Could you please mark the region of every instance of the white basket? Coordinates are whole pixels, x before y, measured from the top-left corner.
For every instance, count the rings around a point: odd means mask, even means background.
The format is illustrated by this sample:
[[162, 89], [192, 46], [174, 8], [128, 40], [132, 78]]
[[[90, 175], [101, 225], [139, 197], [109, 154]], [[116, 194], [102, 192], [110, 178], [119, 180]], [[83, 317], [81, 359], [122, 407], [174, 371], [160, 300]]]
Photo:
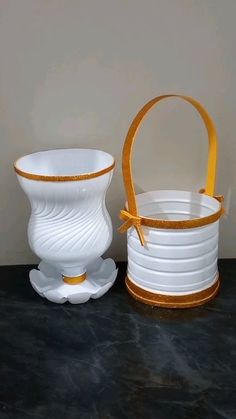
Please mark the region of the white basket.
[[[127, 236], [128, 242], [128, 269], [126, 283], [129, 292], [134, 298], [147, 304], [173, 308], [184, 308], [196, 306], [205, 303], [215, 296], [219, 287], [219, 283], [217, 263], [218, 247], [219, 219], [223, 213], [222, 196], [214, 196], [217, 155], [217, 139], [215, 127], [210, 117], [202, 105], [190, 97], [175, 95], [165, 95], [153, 99], [144, 106], [132, 122], [126, 138], [123, 150], [123, 174], [127, 197], [127, 205], [120, 213], [121, 217], [125, 222], [120, 228], [121, 233], [128, 230]], [[138, 130], [142, 121], [149, 110], [161, 100], [169, 97], [179, 97], [192, 104], [200, 114], [206, 126], [209, 139], [209, 152], [206, 188], [198, 193], [194, 192], [170, 190], [154, 191], [135, 195], [132, 173], [131, 157], [133, 144]]]

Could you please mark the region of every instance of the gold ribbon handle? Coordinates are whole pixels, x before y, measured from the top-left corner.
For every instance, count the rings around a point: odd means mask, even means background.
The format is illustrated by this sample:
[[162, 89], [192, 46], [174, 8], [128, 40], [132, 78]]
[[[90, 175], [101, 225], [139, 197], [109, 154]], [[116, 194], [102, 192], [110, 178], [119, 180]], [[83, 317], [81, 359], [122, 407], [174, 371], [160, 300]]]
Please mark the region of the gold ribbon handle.
[[212, 120], [208, 113], [200, 103], [191, 97], [182, 95], [169, 94], [156, 97], [145, 104], [143, 108], [138, 113], [134, 119], [128, 131], [123, 148], [122, 159], [122, 167], [124, 184], [126, 192], [128, 204], [128, 208], [126, 211], [126, 216], [121, 210], [121, 218], [127, 217], [125, 224], [121, 226], [120, 231], [124, 231], [131, 227], [131, 225], [135, 227], [141, 240], [142, 244], [144, 243], [143, 235], [140, 227], [141, 225], [141, 219], [138, 214], [136, 198], [132, 173], [132, 157], [133, 147], [138, 131], [141, 126], [144, 119], [150, 110], [160, 101], [169, 98], [180, 98], [189, 103], [198, 111], [207, 129], [209, 146], [208, 155], [208, 165], [206, 181], [205, 193], [210, 196], [214, 196], [216, 174], [217, 156], [217, 138], [216, 129]]

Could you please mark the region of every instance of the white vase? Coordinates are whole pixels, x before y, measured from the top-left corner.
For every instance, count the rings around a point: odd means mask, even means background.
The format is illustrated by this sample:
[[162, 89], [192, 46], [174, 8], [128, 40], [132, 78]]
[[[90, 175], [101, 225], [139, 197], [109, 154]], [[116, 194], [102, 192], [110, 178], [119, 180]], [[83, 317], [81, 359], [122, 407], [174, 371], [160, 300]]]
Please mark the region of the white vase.
[[[113, 285], [117, 272], [114, 262], [104, 263], [101, 258], [112, 242], [112, 227], [111, 220], [105, 205], [105, 195], [111, 181], [114, 165], [114, 158], [106, 152], [92, 149], [60, 149], [34, 153], [18, 159], [15, 164], [15, 170], [21, 186], [31, 202], [31, 214], [28, 227], [28, 237], [30, 247], [43, 262], [39, 267], [39, 271], [33, 270], [30, 275], [31, 283], [39, 294], [53, 301], [59, 302], [70, 301], [72, 294], [74, 303], [84, 302], [84, 292], [88, 294], [86, 300], [99, 294], [102, 288], [107, 290], [107, 284]], [[103, 262], [108, 269], [103, 272]], [[91, 266], [88, 274], [87, 266]], [[78, 299], [74, 298], [78, 293]]]

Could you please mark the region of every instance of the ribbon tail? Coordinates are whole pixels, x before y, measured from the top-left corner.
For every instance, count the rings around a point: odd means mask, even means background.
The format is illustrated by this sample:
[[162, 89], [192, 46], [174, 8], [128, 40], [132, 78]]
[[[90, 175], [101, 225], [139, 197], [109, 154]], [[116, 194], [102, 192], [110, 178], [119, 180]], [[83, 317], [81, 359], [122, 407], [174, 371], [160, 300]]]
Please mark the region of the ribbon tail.
[[122, 233], [126, 232], [129, 228], [133, 227], [135, 228], [139, 238], [141, 245], [144, 246], [145, 242], [144, 236], [141, 227], [141, 221], [140, 217], [135, 215], [135, 216], [131, 214], [127, 211], [125, 210], [121, 210], [120, 213], [120, 218], [125, 221], [118, 229], [119, 232]]
[[125, 233], [132, 225], [132, 224], [131, 220], [126, 220], [118, 229], [119, 232], [121, 233]]
[[144, 237], [143, 232], [140, 226], [136, 225], [135, 227], [141, 244], [143, 246], [145, 245], [145, 241]]

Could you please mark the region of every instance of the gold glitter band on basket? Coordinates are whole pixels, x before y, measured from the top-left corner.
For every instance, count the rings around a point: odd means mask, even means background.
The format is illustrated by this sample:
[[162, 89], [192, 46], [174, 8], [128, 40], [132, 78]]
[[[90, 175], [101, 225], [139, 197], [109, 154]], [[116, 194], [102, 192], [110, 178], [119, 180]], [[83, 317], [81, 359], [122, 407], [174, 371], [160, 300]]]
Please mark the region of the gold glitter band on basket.
[[128, 291], [132, 297], [139, 301], [149, 305], [168, 308], [177, 308], [181, 309], [191, 307], [195, 307], [203, 304], [213, 299], [219, 291], [220, 283], [219, 279], [210, 287], [205, 290], [187, 295], [178, 296], [159, 294], [153, 293], [135, 285], [127, 275], [126, 280], [126, 286]]

